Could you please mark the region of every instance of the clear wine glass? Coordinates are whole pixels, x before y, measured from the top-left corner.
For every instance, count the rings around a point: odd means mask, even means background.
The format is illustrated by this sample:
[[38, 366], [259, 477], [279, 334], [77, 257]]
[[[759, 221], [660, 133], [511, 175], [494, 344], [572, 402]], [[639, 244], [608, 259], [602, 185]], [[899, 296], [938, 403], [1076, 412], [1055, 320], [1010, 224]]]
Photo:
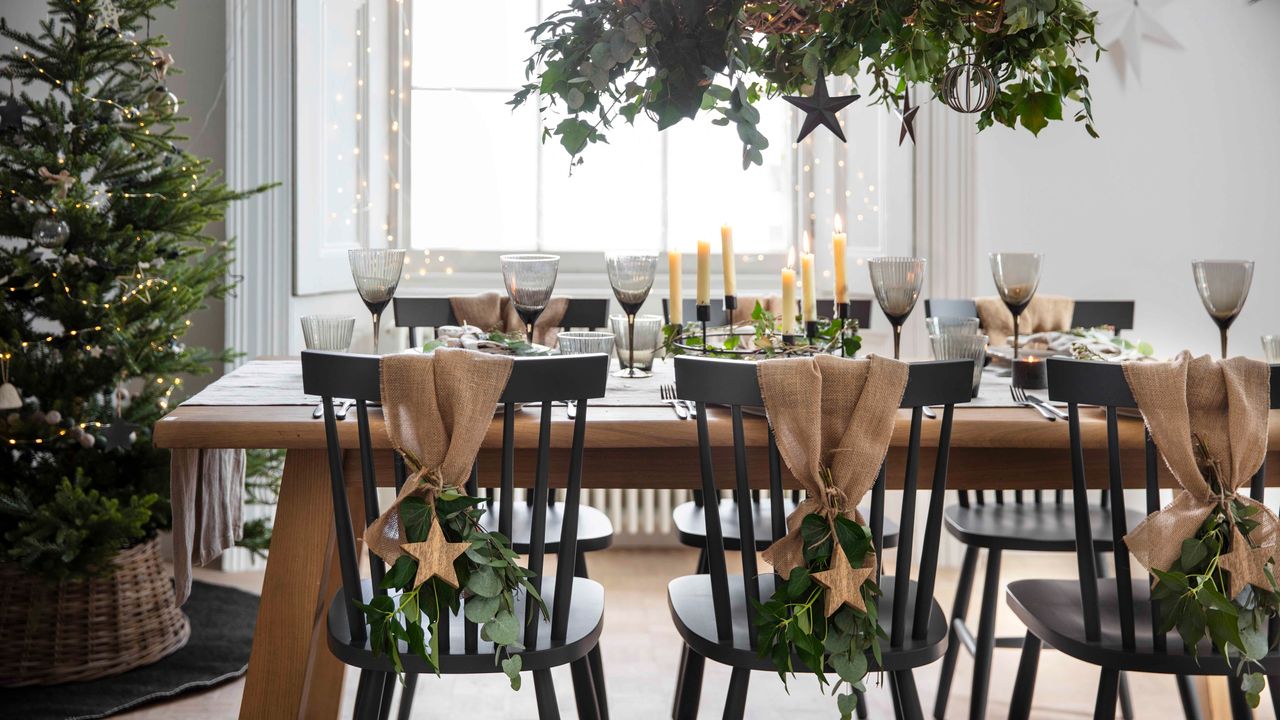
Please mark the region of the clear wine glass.
[[894, 359], [900, 358], [901, 328], [920, 297], [926, 264], [926, 259], [910, 257], [882, 257], [870, 259], [868, 265], [873, 292], [882, 310], [894, 329]]
[[1034, 296], [1039, 284], [1043, 255], [1038, 253], [989, 253], [989, 260], [994, 281], [999, 295], [1011, 313], [1013, 320], [1013, 359], [1018, 359], [1019, 341], [1019, 318]]
[[1254, 261], [1228, 260], [1200, 260], [1193, 262], [1193, 273], [1201, 300], [1205, 308], [1220, 330], [1221, 350], [1222, 357], [1226, 359], [1228, 351], [1228, 330], [1243, 308], [1249, 292], [1254, 268]]
[[628, 326], [628, 341], [629, 355], [627, 368], [616, 371], [614, 375], [619, 377], [634, 378], [651, 377], [650, 372], [636, 368], [634, 360], [636, 315], [648, 296], [654, 283], [658, 255], [642, 253], [610, 253], [605, 256], [609, 279], [616, 298], [627, 316]]
[[527, 342], [533, 344], [533, 327], [550, 300], [558, 274], [559, 256], [546, 254], [512, 254], [500, 256], [502, 272], [507, 293], [525, 327]]
[[378, 354], [380, 321], [381, 313], [390, 302], [394, 295], [401, 277], [406, 251], [402, 249], [351, 249], [349, 253], [349, 260], [352, 273], [358, 293], [372, 315], [374, 353]]

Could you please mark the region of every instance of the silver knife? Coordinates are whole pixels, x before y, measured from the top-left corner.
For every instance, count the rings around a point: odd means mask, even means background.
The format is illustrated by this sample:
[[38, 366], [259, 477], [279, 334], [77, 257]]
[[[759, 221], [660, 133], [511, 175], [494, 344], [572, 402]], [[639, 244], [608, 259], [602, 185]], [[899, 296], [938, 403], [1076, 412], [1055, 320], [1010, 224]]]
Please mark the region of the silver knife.
[[1070, 419], [1068, 415], [1058, 408], [1043, 400], [1031, 394], [1026, 395], [1027, 400], [1046, 408], [1061, 419], [1065, 420]]

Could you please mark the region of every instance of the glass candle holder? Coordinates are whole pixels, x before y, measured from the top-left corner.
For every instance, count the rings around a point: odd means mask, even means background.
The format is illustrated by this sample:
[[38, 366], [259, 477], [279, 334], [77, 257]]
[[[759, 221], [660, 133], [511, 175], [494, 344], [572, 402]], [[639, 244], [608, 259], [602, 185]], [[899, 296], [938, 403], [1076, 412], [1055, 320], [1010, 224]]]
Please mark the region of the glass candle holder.
[[567, 355], [604, 353], [611, 354], [614, 346], [614, 336], [612, 332], [594, 331], [561, 331], [557, 337], [557, 346], [560, 354]]
[[962, 335], [973, 336], [979, 334], [980, 322], [979, 318], [947, 317], [930, 317], [925, 319], [927, 332], [930, 336], [947, 335]]
[[1261, 339], [1266, 361], [1271, 364], [1280, 364], [1280, 335], [1264, 335]]
[[972, 383], [972, 397], [976, 397], [979, 390], [983, 367], [985, 362], [988, 337], [984, 335], [952, 334], [931, 335], [930, 340], [934, 358], [938, 360], [972, 360], [974, 364]]
[[614, 347], [621, 368], [630, 369], [633, 363], [636, 370], [648, 372], [652, 369], [654, 358], [661, 344], [662, 317], [654, 315], [643, 315], [634, 318], [634, 348], [631, 344], [631, 326], [626, 315], [610, 315], [610, 325], [614, 338]]

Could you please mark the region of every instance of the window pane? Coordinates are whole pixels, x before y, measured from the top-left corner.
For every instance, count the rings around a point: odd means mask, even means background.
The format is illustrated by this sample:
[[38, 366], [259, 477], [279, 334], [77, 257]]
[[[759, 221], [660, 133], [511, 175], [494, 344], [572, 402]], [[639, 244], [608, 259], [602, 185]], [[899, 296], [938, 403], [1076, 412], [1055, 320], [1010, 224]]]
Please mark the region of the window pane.
[[493, 0], [457, 5], [439, 0], [416, 1], [413, 8], [413, 87], [454, 88], [515, 89], [525, 82], [524, 71], [525, 61], [534, 49], [526, 30], [540, 21], [538, 3], [533, 0]]
[[413, 92], [411, 155], [412, 247], [419, 249], [513, 250], [534, 248], [536, 240], [536, 196], [538, 135], [536, 109], [528, 107], [512, 113], [503, 92], [417, 91]]
[[668, 131], [668, 190], [670, 247], [693, 253], [698, 239], [718, 239], [720, 225], [727, 223], [733, 227], [736, 254], [751, 254], [784, 252], [793, 235], [794, 180], [792, 176], [789, 107], [779, 99], [762, 101], [757, 106], [761, 112], [760, 130], [771, 141], [764, 153], [764, 165], [741, 169], [742, 146], [733, 126], [719, 127], [711, 124], [712, 114], [704, 113], [692, 122], [681, 122]]
[[584, 154], [585, 161], [570, 172], [570, 157], [553, 136], [542, 149], [542, 200], [543, 216], [540, 249], [547, 251], [604, 251], [610, 249], [636, 249], [659, 251], [662, 247], [662, 216], [661, 137], [652, 125], [640, 123], [633, 127], [620, 122], [609, 132], [609, 143], [590, 146]]

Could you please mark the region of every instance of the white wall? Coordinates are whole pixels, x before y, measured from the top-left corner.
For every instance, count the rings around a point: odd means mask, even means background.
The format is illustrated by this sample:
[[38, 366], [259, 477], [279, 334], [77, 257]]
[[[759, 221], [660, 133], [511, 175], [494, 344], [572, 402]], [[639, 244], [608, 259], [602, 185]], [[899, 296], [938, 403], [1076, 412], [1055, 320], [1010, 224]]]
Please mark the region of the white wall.
[[983, 254], [978, 288], [984, 293], [995, 293], [984, 259], [987, 251], [1024, 250], [1046, 253], [1042, 291], [1089, 299], [1136, 299], [1136, 336], [1153, 342], [1158, 353], [1171, 355], [1186, 347], [1198, 353], [1218, 353], [1218, 332], [1204, 311], [1193, 285], [1190, 262], [1200, 258], [1243, 258], [1257, 261], [1250, 299], [1232, 331], [1232, 353], [1261, 357], [1260, 334], [1280, 332], [1280, 127], [1280, 46], [1274, 39], [1280, 28], [1280, 3], [1268, 0], [1249, 6], [1242, 0], [1178, 0], [1159, 11], [1158, 17], [1185, 49], [1175, 50], [1147, 41], [1142, 45], [1142, 80], [1121, 83], [1111, 56], [1105, 55], [1090, 74], [1100, 140], [1093, 140], [1074, 122], [1053, 124], [1034, 139], [1027, 131], [993, 127], [979, 134], [977, 153], [978, 238]]

